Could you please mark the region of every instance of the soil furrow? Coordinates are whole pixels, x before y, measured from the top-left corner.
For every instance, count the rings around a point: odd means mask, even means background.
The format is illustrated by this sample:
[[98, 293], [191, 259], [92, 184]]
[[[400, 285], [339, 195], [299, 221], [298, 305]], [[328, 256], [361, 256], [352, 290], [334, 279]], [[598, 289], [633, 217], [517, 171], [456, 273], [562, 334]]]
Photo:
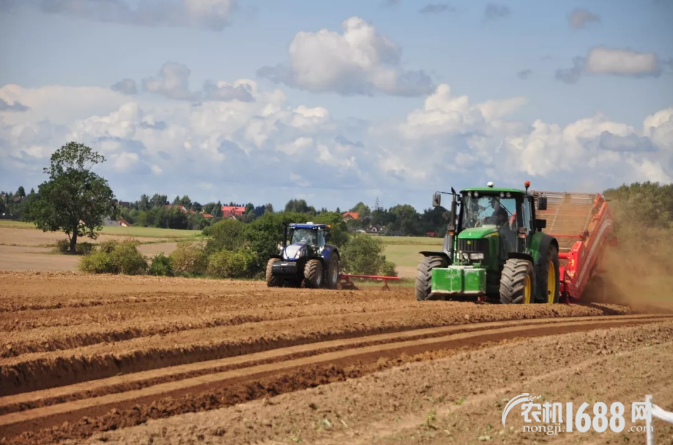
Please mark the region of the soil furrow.
[[[149, 418], [166, 417], [179, 413], [207, 410], [257, 398], [330, 382], [333, 378], [342, 379], [346, 376], [342, 369], [349, 366], [377, 363], [381, 359], [394, 359], [403, 354], [420, 354], [440, 349], [454, 349], [462, 347], [476, 347], [486, 342], [500, 342], [505, 340], [562, 334], [615, 327], [633, 326], [661, 321], [661, 318], [617, 319], [613, 317], [572, 322], [538, 323], [532, 325], [489, 329], [473, 332], [348, 349], [274, 363], [259, 365], [165, 383], [127, 392], [80, 400], [1, 416], [0, 423], [4, 434], [10, 438], [28, 430], [32, 431], [68, 422], [77, 422], [82, 416], [87, 415], [86, 424], [92, 425], [86, 432], [80, 431], [80, 437], [89, 435], [96, 431], [113, 429], [121, 425], [109, 423], [105, 416], [109, 413], [114, 417], [123, 409], [124, 426], [145, 423]], [[361, 369], [356, 376], [364, 375]]]
[[[294, 320], [282, 320], [194, 330], [115, 343], [108, 343], [68, 350], [29, 354], [0, 359], [0, 395], [7, 395], [65, 385], [127, 373], [235, 356], [302, 344], [434, 327], [533, 318], [548, 318], [603, 315], [619, 311], [612, 309], [578, 306], [545, 306], [539, 305], [527, 307], [465, 306], [455, 303], [442, 306], [419, 305], [416, 310], [389, 314], [373, 314], [363, 313], [345, 316], [309, 317], [298, 323]], [[629, 310], [621, 310], [624, 315]]]

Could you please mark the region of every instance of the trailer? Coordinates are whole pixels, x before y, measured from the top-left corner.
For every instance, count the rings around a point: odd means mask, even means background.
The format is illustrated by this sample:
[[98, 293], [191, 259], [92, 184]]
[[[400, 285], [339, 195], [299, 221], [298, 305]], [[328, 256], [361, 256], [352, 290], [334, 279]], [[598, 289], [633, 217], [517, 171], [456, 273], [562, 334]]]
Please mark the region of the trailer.
[[602, 194], [598, 194], [534, 191], [537, 206], [537, 197], [546, 197], [546, 210], [537, 210], [538, 217], [547, 219], [545, 232], [558, 239], [560, 267], [559, 272], [561, 297], [565, 302], [578, 301], [591, 292], [591, 299], [601, 301], [605, 299], [602, 279], [599, 274], [603, 271], [604, 255], [608, 247], [618, 245], [613, 233], [614, 223], [612, 214], [608, 203]]

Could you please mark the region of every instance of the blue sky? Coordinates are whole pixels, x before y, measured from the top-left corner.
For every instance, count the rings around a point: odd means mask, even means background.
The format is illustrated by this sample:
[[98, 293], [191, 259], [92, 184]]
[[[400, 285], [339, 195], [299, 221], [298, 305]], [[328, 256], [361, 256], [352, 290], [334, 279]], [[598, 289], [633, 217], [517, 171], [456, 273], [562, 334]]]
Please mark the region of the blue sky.
[[[0, 2], [0, 190], [38, 186], [50, 154], [68, 140], [80, 140], [103, 152], [109, 161], [100, 169], [121, 199], [136, 199], [142, 193], [189, 194], [192, 199], [284, 204], [289, 198], [304, 197], [315, 207], [347, 208], [362, 200], [372, 205], [377, 196], [387, 206], [404, 202], [427, 208], [432, 191], [494, 180], [499, 184], [518, 185], [528, 178], [540, 189], [597, 191], [629, 181], [672, 181], [673, 172], [673, 2], [667, 0], [447, 2], [435, 1], [307, 1], [161, 0], [143, 1], [49, 0], [18, 2]], [[131, 90], [110, 89], [124, 78]]]

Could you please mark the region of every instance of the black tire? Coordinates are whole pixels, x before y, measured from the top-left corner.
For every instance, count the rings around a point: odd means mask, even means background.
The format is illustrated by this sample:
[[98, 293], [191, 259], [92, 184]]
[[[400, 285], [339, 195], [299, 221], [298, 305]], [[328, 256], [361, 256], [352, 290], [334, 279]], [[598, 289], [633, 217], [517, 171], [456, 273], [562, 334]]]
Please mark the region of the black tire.
[[437, 268], [445, 268], [449, 264], [445, 258], [438, 256], [427, 256], [418, 264], [415, 288], [415, 294], [418, 301], [423, 301], [431, 299], [430, 296], [431, 291], [432, 269]]
[[337, 289], [338, 282], [339, 278], [339, 258], [336, 253], [332, 253], [328, 262], [327, 272], [325, 279], [326, 283], [326, 287], [330, 289]]
[[527, 260], [512, 258], [506, 261], [501, 275], [500, 286], [500, 302], [503, 304], [525, 304], [527, 279], [530, 287], [529, 292], [530, 303], [534, 302], [535, 288], [535, 276], [533, 264]]
[[[536, 266], [537, 288], [538, 292], [537, 297], [538, 302], [552, 304], [558, 304], [560, 297], [560, 284], [559, 271], [560, 267], [558, 250], [556, 246], [552, 244], [550, 244], [545, 255], [540, 255]], [[552, 262], [556, 284], [550, 294], [549, 285], [548, 287], [550, 272], [550, 262]], [[549, 298], [551, 294], [554, 298]]]
[[283, 283], [283, 279], [272, 274], [272, 265], [276, 262], [281, 260], [278, 258], [272, 258], [268, 260], [266, 268], [266, 279], [267, 287], [280, 287]]
[[324, 281], [323, 278], [323, 268], [320, 260], [316, 259], [312, 259], [307, 261], [304, 270], [304, 281], [305, 287], [310, 288], [318, 288], [322, 287]]

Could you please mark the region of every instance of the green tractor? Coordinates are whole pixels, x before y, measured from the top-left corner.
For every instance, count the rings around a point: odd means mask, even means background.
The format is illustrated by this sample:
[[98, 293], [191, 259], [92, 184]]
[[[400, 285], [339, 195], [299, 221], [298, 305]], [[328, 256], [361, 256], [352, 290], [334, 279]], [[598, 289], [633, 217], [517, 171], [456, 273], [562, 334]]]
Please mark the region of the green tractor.
[[485, 188], [469, 188], [457, 193], [452, 187], [450, 193], [438, 192], [433, 195], [433, 207], [440, 207], [442, 194], [452, 195], [449, 223], [441, 251], [426, 251], [420, 252], [424, 257], [417, 270], [415, 293], [418, 300], [444, 299], [463, 300], [479, 300], [509, 304], [558, 303], [560, 291], [559, 270], [559, 243], [554, 237], [541, 232], [546, 226], [546, 219], [536, 219], [536, 197], [538, 210], [542, 211], [547, 209], [547, 197], [537, 196], [527, 190], [531, 184], [526, 180], [525, 190], [506, 188], [495, 188], [491, 181]]

